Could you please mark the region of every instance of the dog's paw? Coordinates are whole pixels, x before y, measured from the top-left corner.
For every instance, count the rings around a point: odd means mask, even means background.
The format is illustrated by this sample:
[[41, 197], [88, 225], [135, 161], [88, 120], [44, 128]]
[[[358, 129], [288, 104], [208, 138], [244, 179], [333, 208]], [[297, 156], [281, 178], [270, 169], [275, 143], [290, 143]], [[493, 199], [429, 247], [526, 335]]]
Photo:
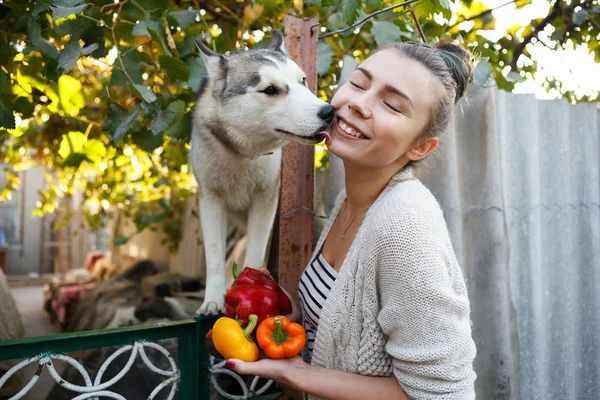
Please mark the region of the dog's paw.
[[213, 301], [205, 301], [196, 312], [196, 316], [218, 315], [223, 308], [224, 308], [224, 304], [220, 304], [219, 302]]

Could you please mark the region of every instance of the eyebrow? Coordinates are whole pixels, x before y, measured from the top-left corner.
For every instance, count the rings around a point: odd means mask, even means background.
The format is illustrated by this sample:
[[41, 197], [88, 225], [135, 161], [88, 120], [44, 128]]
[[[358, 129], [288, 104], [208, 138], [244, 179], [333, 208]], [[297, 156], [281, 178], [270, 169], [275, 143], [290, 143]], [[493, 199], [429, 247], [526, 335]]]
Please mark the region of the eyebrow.
[[[408, 95], [391, 85], [387, 84], [384, 86], [384, 90], [399, 96], [407, 100], [411, 107], [414, 109], [414, 105]], [[356, 70], [361, 71], [369, 80], [373, 80], [373, 76], [371, 72], [361, 67], [357, 67]]]

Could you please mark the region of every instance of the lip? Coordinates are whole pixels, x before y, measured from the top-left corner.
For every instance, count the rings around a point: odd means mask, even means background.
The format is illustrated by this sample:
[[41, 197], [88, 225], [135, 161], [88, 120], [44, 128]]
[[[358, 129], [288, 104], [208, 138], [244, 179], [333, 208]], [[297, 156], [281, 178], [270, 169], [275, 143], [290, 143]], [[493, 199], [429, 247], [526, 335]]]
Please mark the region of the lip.
[[[333, 123], [335, 131], [337, 134], [345, 138], [352, 140], [369, 140], [369, 137], [368, 137], [359, 129], [353, 124], [349, 122], [344, 118], [340, 116], [336, 116], [336, 118]], [[361, 133], [364, 137], [362, 138], [358, 138], [347, 133], [340, 128], [338, 124], [338, 120], [342, 120], [346, 125], [350, 127], [356, 131]]]

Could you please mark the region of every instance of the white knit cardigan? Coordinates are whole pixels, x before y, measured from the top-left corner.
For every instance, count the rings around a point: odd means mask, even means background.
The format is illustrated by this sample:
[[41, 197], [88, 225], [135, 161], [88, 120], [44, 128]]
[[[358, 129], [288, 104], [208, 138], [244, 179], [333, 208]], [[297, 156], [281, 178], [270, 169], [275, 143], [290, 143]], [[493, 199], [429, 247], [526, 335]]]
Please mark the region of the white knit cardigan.
[[[396, 174], [368, 211], [349, 250], [321, 312], [311, 361], [313, 365], [370, 376], [395, 376], [403, 389], [413, 399], [474, 399], [475, 374], [472, 365], [477, 350], [471, 335], [470, 308], [464, 279], [453, 249], [440, 206], [430, 191], [415, 178], [409, 169]], [[321, 248], [345, 198], [342, 191], [315, 249]]]

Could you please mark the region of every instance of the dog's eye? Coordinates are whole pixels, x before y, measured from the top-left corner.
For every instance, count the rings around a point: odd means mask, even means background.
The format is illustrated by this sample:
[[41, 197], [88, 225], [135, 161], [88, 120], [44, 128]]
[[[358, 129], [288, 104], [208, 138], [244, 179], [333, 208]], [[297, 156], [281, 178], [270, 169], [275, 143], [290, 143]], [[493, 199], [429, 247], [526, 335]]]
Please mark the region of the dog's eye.
[[276, 87], [271, 85], [264, 89], [262, 92], [267, 95], [275, 95], [279, 92], [278, 91]]
[[304, 86], [308, 86], [307, 85], [306, 77], [304, 77], [302, 81], [302, 83]]

